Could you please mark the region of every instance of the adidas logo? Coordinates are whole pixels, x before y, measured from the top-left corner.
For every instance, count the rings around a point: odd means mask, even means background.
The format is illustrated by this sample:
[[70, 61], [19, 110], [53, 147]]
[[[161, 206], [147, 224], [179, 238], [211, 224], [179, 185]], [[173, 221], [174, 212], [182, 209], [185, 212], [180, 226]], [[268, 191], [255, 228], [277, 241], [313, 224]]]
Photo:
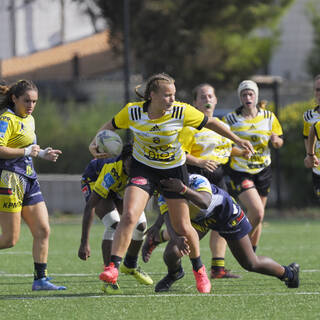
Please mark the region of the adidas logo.
[[249, 130], [253, 129], [257, 129], [256, 128], [252, 123], [252, 125]]
[[150, 130], [151, 132], [154, 131], [160, 131], [160, 127], [159, 129], [158, 125], [153, 126]]

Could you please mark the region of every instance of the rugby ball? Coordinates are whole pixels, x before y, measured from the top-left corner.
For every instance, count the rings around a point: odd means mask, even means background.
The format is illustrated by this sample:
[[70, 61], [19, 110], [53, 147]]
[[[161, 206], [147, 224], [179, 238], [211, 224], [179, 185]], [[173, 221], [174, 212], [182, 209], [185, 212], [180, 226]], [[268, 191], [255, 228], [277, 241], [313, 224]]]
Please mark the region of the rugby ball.
[[96, 136], [96, 143], [98, 151], [98, 152], [103, 153], [107, 153], [111, 156], [114, 157], [119, 156], [121, 152], [123, 147], [123, 143], [121, 138], [118, 134], [113, 131], [109, 130], [101, 130]]

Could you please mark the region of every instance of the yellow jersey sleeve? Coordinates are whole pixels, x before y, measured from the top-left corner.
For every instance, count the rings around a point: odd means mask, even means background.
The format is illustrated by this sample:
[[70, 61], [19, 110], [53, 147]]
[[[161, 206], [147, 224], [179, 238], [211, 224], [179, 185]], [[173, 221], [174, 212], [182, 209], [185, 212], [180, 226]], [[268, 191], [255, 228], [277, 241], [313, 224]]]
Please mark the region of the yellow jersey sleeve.
[[198, 110], [194, 107], [188, 104], [185, 104], [186, 108], [185, 109], [185, 114], [183, 126], [189, 126], [195, 128], [199, 130], [205, 125], [208, 119], [202, 112]]
[[129, 128], [129, 112], [128, 110], [130, 103], [126, 105], [119, 113], [115, 115], [113, 119], [113, 123], [115, 124], [117, 128], [121, 129], [125, 129]]
[[272, 131], [275, 134], [279, 136], [283, 135], [283, 131], [281, 126], [276, 116], [273, 114]]
[[320, 140], [320, 121], [316, 122], [314, 126], [315, 132], [315, 134], [318, 140]]

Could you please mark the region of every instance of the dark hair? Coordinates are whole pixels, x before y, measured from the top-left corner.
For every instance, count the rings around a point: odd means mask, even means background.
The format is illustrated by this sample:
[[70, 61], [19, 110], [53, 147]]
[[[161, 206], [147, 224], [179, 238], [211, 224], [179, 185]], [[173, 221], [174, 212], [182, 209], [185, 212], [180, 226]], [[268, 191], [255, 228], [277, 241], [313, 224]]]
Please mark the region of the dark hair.
[[192, 97], [194, 102], [197, 98], [199, 89], [200, 89], [207, 86], [212, 88], [214, 93], [215, 93], [215, 88], [211, 85], [208, 83], [202, 83], [198, 85], [192, 90]]
[[38, 88], [36, 86], [32, 81], [28, 80], [20, 80], [8, 86], [4, 84], [0, 86], [0, 95], [3, 95], [4, 97], [0, 103], [0, 109], [9, 108], [13, 110], [15, 105], [12, 99], [12, 95], [16, 95], [14, 96], [18, 98], [21, 96], [25, 94], [25, 92], [30, 90], [38, 92]]
[[140, 85], [136, 86], [135, 88], [135, 92], [138, 97], [147, 101], [150, 101], [150, 94], [153, 90], [154, 91], [156, 92], [159, 88], [161, 82], [164, 81], [169, 83], [170, 84], [174, 84], [175, 80], [172, 77], [165, 73], [161, 73], [153, 75], [147, 80], [145, 91], [143, 95], [137, 90], [142, 86]]
[[131, 144], [125, 144], [123, 147], [122, 151], [120, 155], [120, 159], [124, 161], [130, 157], [132, 156], [133, 145]]

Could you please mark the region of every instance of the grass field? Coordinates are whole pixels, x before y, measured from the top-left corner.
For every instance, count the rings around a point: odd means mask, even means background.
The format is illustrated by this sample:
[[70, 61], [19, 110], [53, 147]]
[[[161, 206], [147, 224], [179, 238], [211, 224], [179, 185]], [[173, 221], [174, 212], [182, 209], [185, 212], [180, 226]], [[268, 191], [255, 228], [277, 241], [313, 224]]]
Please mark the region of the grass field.
[[[100, 250], [100, 242], [104, 227], [99, 222], [93, 226], [90, 243], [92, 251], [92, 255], [88, 262], [82, 261], [77, 257], [80, 235], [80, 225], [78, 221], [59, 221], [51, 222], [52, 229], [49, 254], [49, 275], [55, 277], [53, 282], [66, 285], [69, 290], [57, 292], [31, 292], [33, 265], [31, 254], [31, 237], [28, 229], [23, 224], [19, 243], [14, 248], [0, 251], [0, 319], [159, 319], [200, 319], [320, 319], [320, 220], [273, 220], [265, 222], [261, 243], [257, 254], [269, 256], [283, 265], [296, 261], [301, 265], [300, 280], [300, 289], [289, 289], [276, 278], [245, 272], [237, 263], [228, 250], [226, 258], [227, 268], [241, 275], [241, 279], [221, 279], [213, 281], [213, 289], [211, 294], [199, 295], [196, 289], [190, 263], [186, 257], [183, 262], [186, 273], [185, 277], [176, 283], [168, 293], [156, 294], [153, 286], [141, 286], [130, 276], [120, 275], [119, 282], [124, 295], [107, 297], [101, 290], [101, 283], [97, 278], [102, 269], [102, 260]], [[166, 269], [162, 261], [163, 246], [155, 250], [149, 263], [145, 264], [139, 259], [141, 265], [152, 277], [155, 283], [166, 274]], [[209, 269], [210, 257], [207, 237], [201, 241], [202, 258]]]

